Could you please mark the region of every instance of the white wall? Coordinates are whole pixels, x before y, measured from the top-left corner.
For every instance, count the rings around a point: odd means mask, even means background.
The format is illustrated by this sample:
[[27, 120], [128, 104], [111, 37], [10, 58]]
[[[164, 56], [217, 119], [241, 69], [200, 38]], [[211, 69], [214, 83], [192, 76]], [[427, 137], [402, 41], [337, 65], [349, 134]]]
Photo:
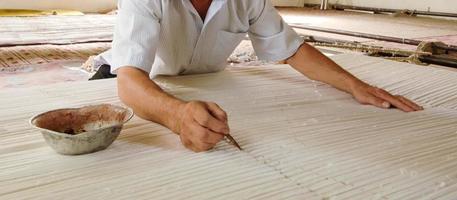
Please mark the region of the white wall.
[[[457, 13], [457, 0], [329, 0], [330, 3], [336, 3], [344, 5], [360, 6], [369, 7], [387, 8], [394, 9], [405, 9], [425, 11]], [[320, 0], [306, 0], [306, 3], [320, 3]]]
[[[0, 9], [24, 9], [41, 10], [60, 9], [77, 10], [85, 12], [102, 12], [109, 11], [115, 8], [117, 0], [0, 0]], [[273, 4], [277, 6], [293, 6], [302, 7], [306, 0], [272, 0]]]
[[[116, 7], [116, 0], [0, 0], [0, 9], [64, 9], [79, 10], [85, 12], [103, 12], [111, 10]], [[388, 8], [397, 9], [414, 9], [423, 11], [427, 11], [457, 13], [457, 0], [328, 0], [332, 3], [337, 3], [345, 5], [363, 6], [370, 7]], [[302, 6], [306, 3], [320, 3], [320, 0], [272, 0], [273, 3], [278, 6]]]
[[77, 10], [85, 12], [107, 12], [112, 10], [116, 8], [116, 0], [0, 0], [0, 9], [22, 9], [43, 10], [60, 9]]
[[304, 5], [305, 1], [306, 0], [271, 0], [274, 5], [277, 6], [291, 6], [302, 7]]

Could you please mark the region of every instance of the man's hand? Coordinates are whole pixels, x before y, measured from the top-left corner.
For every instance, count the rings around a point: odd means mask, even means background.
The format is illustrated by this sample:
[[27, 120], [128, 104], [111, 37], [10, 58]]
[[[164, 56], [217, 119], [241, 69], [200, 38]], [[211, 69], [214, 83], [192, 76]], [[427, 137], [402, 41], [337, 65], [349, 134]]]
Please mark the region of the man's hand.
[[211, 149], [224, 138], [224, 135], [229, 134], [229, 129], [227, 115], [217, 104], [210, 102], [192, 101], [181, 105], [178, 109], [176, 119], [176, 123], [172, 129], [172, 130], [180, 135], [181, 141], [185, 147], [196, 152], [206, 151]]
[[378, 107], [387, 109], [388, 108], [395, 107], [403, 111], [408, 112], [423, 110], [423, 108], [406, 98], [402, 96], [398, 95], [393, 95], [386, 91], [382, 89], [374, 87], [364, 83], [359, 83], [350, 90], [355, 99], [362, 104], [370, 104]]
[[305, 43], [304, 43], [293, 56], [287, 59], [286, 63], [291, 65], [295, 69], [311, 79], [326, 83], [340, 90], [344, 91], [353, 95], [356, 100], [363, 104], [370, 104], [378, 107], [385, 108], [395, 107], [404, 111], [409, 112], [423, 110], [423, 108], [409, 100], [399, 95], [394, 96], [383, 90], [369, 85], [360, 80], [342, 68], [336, 63], [330, 59], [313, 47]]

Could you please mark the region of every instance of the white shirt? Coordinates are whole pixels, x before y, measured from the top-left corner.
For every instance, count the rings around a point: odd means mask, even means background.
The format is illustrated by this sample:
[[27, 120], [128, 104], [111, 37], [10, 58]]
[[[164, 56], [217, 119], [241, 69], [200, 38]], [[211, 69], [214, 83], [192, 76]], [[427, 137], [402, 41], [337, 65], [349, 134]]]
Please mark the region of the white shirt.
[[227, 59], [233, 51], [246, 35], [250, 37], [255, 51], [260, 60], [279, 61], [292, 56], [303, 42], [302, 38], [284, 22], [269, 0], [213, 0], [204, 22], [189, 0], [119, 0], [119, 9], [112, 47], [112, 49], [100, 55], [98, 60], [105, 64], [110, 64], [113, 75], [121, 67], [130, 66], [138, 68], [150, 73], [151, 78], [161, 75], [173, 75], [215, 72], [225, 69]]

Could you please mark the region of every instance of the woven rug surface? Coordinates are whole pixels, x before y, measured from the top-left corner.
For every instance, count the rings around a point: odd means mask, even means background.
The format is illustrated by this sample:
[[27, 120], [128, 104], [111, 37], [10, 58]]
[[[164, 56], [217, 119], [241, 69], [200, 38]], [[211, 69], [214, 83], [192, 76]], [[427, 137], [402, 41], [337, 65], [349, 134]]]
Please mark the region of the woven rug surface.
[[13, 71], [27, 67], [31, 65], [36, 65], [43, 64], [64, 62], [73, 61], [78, 61], [83, 62], [90, 56], [96, 55], [109, 49], [111, 45], [110, 43], [89, 43], [87, 44], [59, 45], [48, 45], [26, 46], [6, 47], [0, 48], [0, 71]]
[[86, 69], [81, 68], [82, 64], [91, 56], [97, 55], [109, 49], [111, 45], [110, 43], [88, 43], [86, 44], [58, 45], [46, 45], [26, 46], [6, 47], [0, 48], [0, 89], [11, 88], [19, 88], [40, 85], [46, 85], [61, 82], [78, 81], [87, 80], [90, 75]]
[[33, 17], [4, 17], [0, 18], [0, 46], [22, 44], [45, 44], [49, 43], [54, 44], [62, 44], [95, 41], [107, 41], [112, 39], [112, 34], [114, 26], [115, 15], [85, 15], [83, 16], [55, 16]]
[[174, 77], [162, 77], [157, 80], [165, 90], [186, 100], [199, 99], [218, 102], [228, 113], [232, 134], [244, 149], [240, 151], [222, 141], [211, 152], [193, 153], [183, 148], [177, 136], [161, 126], [136, 117], [126, 125], [120, 137], [106, 150], [83, 156], [60, 156], [46, 145], [40, 133], [29, 126], [28, 119], [34, 114], [52, 109], [99, 103], [110, 103], [119, 104], [115, 80], [66, 83], [22, 89], [0, 90], [0, 199], [225, 199], [291, 199], [304, 200], [356, 199], [407, 200], [430, 199], [455, 200], [457, 193], [457, 73], [435, 68], [417, 66], [356, 55], [339, 55], [332, 58], [353, 73], [372, 84], [382, 87], [396, 94], [403, 94], [426, 107], [425, 111], [410, 113], [359, 105], [348, 95], [324, 84], [308, 80], [286, 65], [273, 65], [258, 67], [231, 67], [222, 73]]

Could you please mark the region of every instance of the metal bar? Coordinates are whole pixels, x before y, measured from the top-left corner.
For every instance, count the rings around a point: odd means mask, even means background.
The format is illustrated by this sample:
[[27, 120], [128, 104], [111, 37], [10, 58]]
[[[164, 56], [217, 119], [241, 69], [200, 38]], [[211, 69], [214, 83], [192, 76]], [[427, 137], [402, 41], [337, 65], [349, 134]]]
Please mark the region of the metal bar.
[[356, 6], [342, 5], [333, 5], [333, 8], [341, 10], [347, 9], [356, 10], [370, 11], [377, 12], [383, 12], [394, 13], [404, 11], [410, 12], [411, 14], [424, 15], [432, 16], [449, 17], [457, 17], [457, 13], [434, 12], [428, 11], [407, 10], [395, 9], [382, 8], [366, 7]]
[[406, 44], [414, 45], [418, 45], [423, 41], [419, 40], [401, 38], [386, 36], [377, 35], [373, 34], [363, 33], [358, 32], [341, 30], [328, 28], [318, 27], [300, 24], [297, 24], [293, 23], [289, 25], [293, 26], [291, 27], [297, 28], [315, 31], [330, 33], [344, 35], [357, 37], [364, 38], [373, 39], [392, 42]]
[[[402, 38], [387, 36], [365, 33], [350, 31], [334, 29], [328, 28], [318, 27], [301, 24], [291, 23], [290, 25], [295, 28], [310, 30], [314, 31], [330, 33], [351, 36], [372, 39], [391, 42], [413, 45], [417, 46], [418, 45], [423, 41], [421, 40]], [[437, 48], [444, 49], [450, 51], [456, 51], [457, 53], [457, 46], [449, 45], [446, 46], [442, 46], [436, 45]]]
[[299, 34], [301, 36], [305, 39], [306, 42], [313, 42], [330, 43], [350, 43], [352, 44], [359, 43], [355, 41], [345, 40], [331, 38], [318, 36], [309, 35]]
[[[454, 58], [440, 56], [432, 55], [427, 55], [419, 54], [419, 60], [424, 63], [431, 64], [435, 64], [448, 67], [457, 68], [457, 59], [452, 59]], [[318, 42], [328, 44], [334, 44], [338, 43], [343, 44], [348, 44], [359, 45], [359, 43], [354, 41], [342, 40], [335, 39], [323, 37], [314, 36], [308, 35], [304, 35], [305, 41], [308, 42]], [[396, 55], [406, 56], [407, 57], [415, 53], [413, 52], [402, 52], [398, 51], [400, 52], [395, 52]], [[383, 49], [378, 49], [379, 52], [383, 52]], [[365, 47], [360, 48], [364, 50]], [[392, 52], [388, 52], [389, 55]]]

